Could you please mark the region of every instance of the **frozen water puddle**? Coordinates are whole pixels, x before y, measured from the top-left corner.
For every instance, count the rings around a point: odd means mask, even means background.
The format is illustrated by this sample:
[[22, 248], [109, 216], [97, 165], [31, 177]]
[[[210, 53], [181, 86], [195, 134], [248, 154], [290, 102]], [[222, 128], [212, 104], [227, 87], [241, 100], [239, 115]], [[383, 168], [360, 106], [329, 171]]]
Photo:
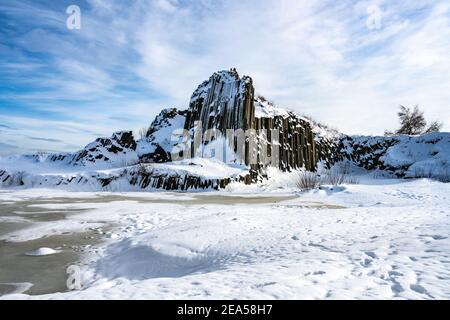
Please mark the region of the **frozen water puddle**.
[[[58, 292], [62, 292], [67, 290], [66, 284], [67, 276], [66, 270], [69, 265], [78, 263], [81, 256], [84, 251], [89, 250], [101, 240], [92, 232], [88, 233], [79, 233], [51, 236], [29, 241], [19, 242], [12, 242], [0, 241], [0, 296], [4, 294], [23, 292], [32, 295], [37, 295]], [[47, 247], [53, 248], [57, 248], [53, 254], [47, 254], [49, 250], [38, 250]], [[30, 256], [30, 253], [38, 253]]]

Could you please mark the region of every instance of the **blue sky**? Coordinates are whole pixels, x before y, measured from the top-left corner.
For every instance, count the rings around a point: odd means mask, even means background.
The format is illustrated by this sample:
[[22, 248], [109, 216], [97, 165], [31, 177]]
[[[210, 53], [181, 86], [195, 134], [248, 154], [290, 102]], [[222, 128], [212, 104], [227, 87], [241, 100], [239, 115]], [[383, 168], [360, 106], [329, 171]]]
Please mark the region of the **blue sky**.
[[[346, 133], [355, 134], [380, 134], [397, 126], [396, 113], [399, 104], [420, 105], [429, 119], [438, 119], [443, 122], [445, 131], [450, 131], [450, 3], [446, 1], [399, 1], [253, 0], [146, 0], [127, 1], [111, 0], [21, 0], [1, 0], [0, 8], [0, 154], [42, 150], [55, 151], [69, 151], [78, 149], [99, 136], [110, 136], [112, 132], [123, 129], [136, 130], [149, 125], [161, 108], [171, 107], [186, 108], [193, 89], [215, 71], [236, 67], [240, 73], [252, 76], [257, 91], [281, 106], [309, 115]], [[66, 7], [77, 4], [81, 10], [81, 30], [69, 30], [66, 26]]]

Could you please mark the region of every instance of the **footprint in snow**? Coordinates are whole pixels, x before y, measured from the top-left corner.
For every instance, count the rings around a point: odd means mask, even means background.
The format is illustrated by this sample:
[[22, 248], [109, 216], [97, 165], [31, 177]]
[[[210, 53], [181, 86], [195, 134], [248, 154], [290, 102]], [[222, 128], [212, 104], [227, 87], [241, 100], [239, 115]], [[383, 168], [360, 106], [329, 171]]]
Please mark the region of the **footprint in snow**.
[[372, 264], [373, 261], [371, 259], [367, 259], [367, 257], [361, 264], [362, 266], [367, 268], [368, 267]]
[[411, 290], [412, 290], [418, 293], [423, 294], [427, 294], [427, 290], [422, 286], [418, 284], [411, 284], [410, 286]]
[[439, 235], [432, 235], [431, 237], [435, 240], [442, 240], [447, 239], [447, 237]]
[[378, 257], [375, 253], [371, 251], [369, 251], [365, 252], [366, 255], [374, 259], [377, 259]]
[[321, 270], [318, 271], [310, 272], [305, 273], [304, 276], [317, 275], [321, 275], [326, 274], [326, 272]]

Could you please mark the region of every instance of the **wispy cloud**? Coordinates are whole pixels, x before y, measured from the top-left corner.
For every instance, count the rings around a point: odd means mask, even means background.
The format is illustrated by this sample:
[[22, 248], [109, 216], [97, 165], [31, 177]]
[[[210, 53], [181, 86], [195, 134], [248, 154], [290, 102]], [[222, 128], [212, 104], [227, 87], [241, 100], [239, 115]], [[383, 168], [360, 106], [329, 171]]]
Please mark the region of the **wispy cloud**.
[[[0, 117], [3, 123], [22, 130], [24, 135], [39, 137], [44, 127], [46, 139], [63, 140], [74, 146], [82, 146], [94, 138], [94, 134], [108, 135], [113, 131], [121, 129], [137, 129], [149, 124], [162, 107], [187, 107], [191, 92], [214, 71], [236, 67], [241, 73], [253, 76], [257, 91], [281, 105], [312, 116], [347, 133], [378, 134], [397, 125], [395, 115], [398, 104], [421, 105], [428, 117], [439, 119], [445, 123], [444, 130], [450, 130], [450, 79], [448, 75], [450, 71], [450, 6], [448, 1], [425, 0], [403, 2], [382, 0], [364, 1], [282, 0], [217, 1], [137, 0], [132, 2], [97, 0], [73, 1], [5, 1], [0, 4], [0, 52], [2, 72], [0, 76]], [[67, 30], [65, 7], [70, 4], [79, 4], [82, 14], [82, 30]], [[52, 141], [34, 141], [34, 145], [26, 138], [12, 137], [18, 145], [48, 147]], [[381, 14], [378, 28], [368, 28], [367, 22], [374, 6]]]
[[0, 124], [0, 128], [2, 129], [15, 130], [17, 129], [11, 127], [7, 125]]
[[56, 143], [64, 143], [64, 141], [57, 139], [48, 138], [36, 137], [27, 136], [25, 137], [31, 140], [40, 141]]

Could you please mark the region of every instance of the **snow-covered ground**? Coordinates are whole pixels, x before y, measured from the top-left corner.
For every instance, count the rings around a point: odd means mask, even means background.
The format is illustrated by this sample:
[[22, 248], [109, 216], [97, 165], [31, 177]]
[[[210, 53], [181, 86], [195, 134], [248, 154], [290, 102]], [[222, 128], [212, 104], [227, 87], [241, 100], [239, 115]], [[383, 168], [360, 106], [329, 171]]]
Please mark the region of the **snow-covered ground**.
[[[41, 221], [3, 235], [0, 240], [20, 242], [51, 235], [109, 226], [112, 230], [104, 235], [104, 242], [85, 255], [81, 263], [83, 290], [34, 296], [17, 293], [0, 297], [6, 299], [118, 299], [316, 299], [427, 299], [450, 298], [450, 185], [425, 179], [411, 181], [378, 179], [362, 177], [359, 184], [324, 188], [303, 194], [281, 183], [271, 183], [270, 187], [233, 184], [226, 191], [201, 193], [75, 193], [53, 190], [0, 190], [0, 202], [12, 204], [18, 201], [51, 200], [34, 206], [43, 210], [64, 209], [87, 209], [58, 221]], [[9, 223], [14, 222], [14, 216], [0, 218]]]

